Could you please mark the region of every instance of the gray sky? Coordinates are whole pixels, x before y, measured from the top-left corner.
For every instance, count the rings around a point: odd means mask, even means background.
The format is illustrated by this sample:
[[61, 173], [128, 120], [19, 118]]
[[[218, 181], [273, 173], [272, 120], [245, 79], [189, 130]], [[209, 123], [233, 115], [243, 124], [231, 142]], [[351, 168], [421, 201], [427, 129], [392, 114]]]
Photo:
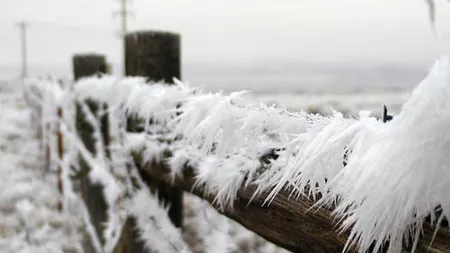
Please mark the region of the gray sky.
[[[392, 64], [427, 66], [439, 55], [448, 51], [450, 31], [450, 4], [445, 0], [437, 0], [437, 35], [434, 34], [428, 19], [428, 10], [423, 0], [203, 0], [134, 0], [128, 5], [135, 13], [135, 18], [129, 20], [129, 30], [152, 29], [175, 31], [182, 34], [183, 63], [202, 62], [280, 62], [284, 61], [345, 63], [361, 65]], [[18, 21], [24, 19], [30, 22], [29, 34], [29, 65], [57, 65], [70, 67], [70, 56], [76, 52], [95, 52], [104, 53], [112, 62], [121, 63], [121, 42], [119, 36], [120, 23], [118, 18], [113, 18], [112, 12], [119, 9], [119, 1], [111, 0], [0, 0], [0, 65], [17, 66], [20, 62], [20, 48], [18, 28], [13, 24]]]

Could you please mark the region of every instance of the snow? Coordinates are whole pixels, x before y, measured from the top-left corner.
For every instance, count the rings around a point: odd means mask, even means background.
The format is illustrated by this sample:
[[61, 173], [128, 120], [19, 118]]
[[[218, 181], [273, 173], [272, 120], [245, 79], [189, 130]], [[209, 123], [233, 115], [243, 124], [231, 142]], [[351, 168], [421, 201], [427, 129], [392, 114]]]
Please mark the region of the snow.
[[[194, 169], [197, 185], [204, 185], [206, 192], [215, 196], [215, 203], [221, 208], [231, 207], [239, 188], [251, 184], [257, 187], [257, 194], [269, 191], [265, 204], [270, 204], [280, 191], [292, 186], [292, 201], [296, 201], [296, 197], [322, 195], [316, 206], [336, 204], [333, 216], [342, 221], [340, 230], [351, 229], [347, 246], [358, 244], [360, 252], [365, 252], [375, 240], [375, 252], [379, 251], [385, 242], [389, 240], [388, 253], [398, 252], [405, 243], [404, 238], [417, 237], [423, 224], [423, 218], [433, 212], [439, 205], [442, 209], [442, 217], [450, 218], [450, 176], [448, 152], [450, 147], [449, 124], [450, 67], [448, 58], [438, 60], [426, 78], [415, 89], [391, 122], [384, 123], [367, 111], [361, 111], [357, 117], [348, 118], [336, 111], [327, 116], [290, 111], [258, 103], [245, 91], [228, 94], [205, 92], [176, 80], [176, 85], [169, 86], [159, 83], [147, 84], [143, 78], [125, 78], [108, 76], [81, 79], [70, 88], [31, 79], [27, 84], [32, 94], [45, 99], [36, 99], [43, 109], [42, 122], [54, 122], [55, 105], [70, 111], [74, 103], [81, 104], [96, 137], [96, 152], [90, 153], [76, 133], [73, 122], [67, 119], [57, 119], [65, 136], [70, 139], [70, 150], [81, 154], [92, 168], [88, 176], [92, 181], [103, 184], [110, 214], [128, 212], [137, 218], [142, 237], [147, 245], [158, 244], [161, 252], [188, 251], [179, 233], [164, 217], [164, 208], [158, 206], [158, 201], [141, 185], [137, 188], [129, 184], [132, 177], [136, 178], [138, 173], [132, 165], [131, 152], [141, 151], [145, 161], [163, 161], [165, 150], [174, 155], [165, 161], [175, 177], [188, 165]], [[93, 115], [83, 103], [87, 99], [107, 103], [112, 122], [116, 122], [117, 150], [121, 150], [124, 166], [117, 172], [113, 158], [107, 157], [102, 143], [98, 115]], [[146, 131], [138, 134], [120, 133], [120, 126], [128, 115], [144, 119]], [[109, 225], [113, 228], [121, 228], [125, 216], [120, 217]], [[217, 245], [225, 245], [230, 237], [216, 235]], [[153, 223], [154, 217], [161, 217], [162, 224]], [[20, 208], [26, 213], [28, 203], [24, 202]], [[344, 154], [347, 154], [347, 165], [343, 166]], [[276, 150], [271, 158], [261, 159]], [[153, 207], [154, 213], [144, 212]], [[203, 232], [208, 231], [205, 227], [199, 227]]]

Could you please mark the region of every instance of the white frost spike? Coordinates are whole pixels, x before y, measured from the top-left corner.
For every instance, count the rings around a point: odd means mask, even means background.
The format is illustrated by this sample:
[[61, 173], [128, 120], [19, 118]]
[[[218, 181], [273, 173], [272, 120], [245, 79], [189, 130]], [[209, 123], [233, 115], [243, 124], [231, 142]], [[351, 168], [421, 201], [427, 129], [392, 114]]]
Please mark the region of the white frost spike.
[[183, 90], [186, 91], [188, 91], [189, 93], [190, 89], [189, 84], [187, 82], [183, 83], [183, 82], [176, 78], [173, 78], [173, 82], [179, 87]]
[[371, 139], [359, 138], [354, 140], [355, 144], [352, 155], [347, 166], [337, 177], [337, 188], [346, 190], [342, 194], [341, 202], [334, 211], [335, 215], [346, 218], [343, 224], [343, 228], [352, 228], [348, 243], [359, 245], [359, 252], [365, 252], [373, 242], [377, 240], [376, 251], [380, 249], [382, 243], [389, 239], [389, 248], [388, 253], [400, 252], [404, 238], [414, 237], [418, 231], [422, 227], [423, 219], [440, 204], [446, 217], [450, 218], [450, 199], [448, 195], [450, 187], [450, 158], [448, 154], [450, 150], [450, 134], [448, 130], [450, 125], [450, 68], [449, 61], [445, 58], [437, 62], [426, 79], [415, 89], [410, 99], [403, 107], [402, 112], [390, 122], [381, 126]]
[[189, 253], [190, 251], [188, 247], [183, 240], [180, 230], [174, 227], [167, 214], [167, 210], [159, 205], [158, 200], [153, 194], [150, 194], [148, 188], [143, 188], [136, 193], [132, 200], [130, 209], [130, 213], [136, 218], [136, 222], [141, 238], [144, 242], [147, 249], [153, 252], [166, 253]]
[[209, 156], [199, 163], [196, 169], [196, 173], [197, 177], [196, 184], [201, 186], [203, 183], [207, 192], [215, 195], [214, 201], [218, 204], [220, 208], [224, 208], [227, 206], [233, 207], [233, 203], [238, 191], [242, 185], [244, 185], [247, 176], [259, 167], [257, 162], [244, 156], [237, 155], [231, 159], [220, 158], [216, 156]]
[[171, 178], [174, 179], [176, 175], [181, 175], [183, 170], [190, 160], [189, 158], [190, 158], [189, 154], [186, 150], [182, 149], [175, 151], [172, 157], [169, 158], [167, 162], [169, 166], [171, 169]]

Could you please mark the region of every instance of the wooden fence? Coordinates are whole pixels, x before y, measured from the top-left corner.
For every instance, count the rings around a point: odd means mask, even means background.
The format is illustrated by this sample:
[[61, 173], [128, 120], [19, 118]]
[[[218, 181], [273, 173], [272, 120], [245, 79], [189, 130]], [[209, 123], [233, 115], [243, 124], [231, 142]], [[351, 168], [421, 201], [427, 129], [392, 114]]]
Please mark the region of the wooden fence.
[[[233, 208], [217, 209], [224, 215], [234, 220], [268, 240], [280, 246], [293, 252], [316, 253], [340, 253], [344, 248], [349, 234], [336, 232], [337, 223], [332, 219], [330, 214], [332, 210], [324, 208], [311, 210], [314, 200], [306, 198], [302, 198], [295, 200], [289, 198], [291, 192], [287, 188], [278, 194], [270, 205], [264, 205], [267, 194], [261, 194], [254, 198], [255, 187], [250, 186], [239, 188]], [[173, 77], [180, 78], [180, 36], [172, 33], [144, 32], [138, 32], [125, 36], [125, 75], [130, 76], [143, 76], [155, 81], [163, 80], [167, 83], [171, 83]], [[208, 195], [201, 185], [194, 187], [195, 179], [194, 169], [170, 181], [170, 171], [165, 164], [154, 161], [143, 163], [142, 154], [136, 153], [133, 158], [140, 169], [141, 176], [151, 189], [157, 189], [160, 198], [170, 205], [169, 216], [175, 227], [183, 228], [183, 191], [191, 192], [199, 197], [208, 201], [214, 208], [214, 196]], [[80, 187], [83, 198], [87, 206], [96, 231], [101, 239], [102, 222], [106, 219], [106, 204], [102, 195], [101, 186], [91, 184], [85, 176], [81, 175], [80, 180]], [[418, 247], [418, 252], [450, 252], [450, 233], [443, 228], [436, 231], [430, 226], [425, 226]], [[87, 54], [74, 56], [73, 61], [75, 79], [100, 73], [105, 73], [107, 69], [106, 58], [100, 55]], [[137, 253], [144, 252], [142, 244], [137, 238], [133, 219], [129, 218], [122, 232], [121, 239], [116, 247], [115, 252]], [[94, 153], [92, 134], [94, 129], [87, 123], [80, 108], [77, 108], [77, 130], [87, 148]], [[106, 111], [108, 105], [99, 106], [88, 101], [89, 109], [97, 115], [102, 123], [103, 145], [108, 146], [108, 121], [107, 114], [97, 113], [101, 110]], [[138, 125], [140, 119], [129, 118], [127, 131], [140, 131]], [[60, 146], [60, 156], [63, 156], [63, 136], [58, 131], [58, 142]], [[94, 252], [92, 243], [87, 239], [85, 252]], [[89, 171], [89, 166], [81, 159], [82, 172]], [[63, 113], [59, 108], [57, 112], [58, 117], [62, 117]], [[62, 192], [62, 184], [58, 187]], [[409, 252], [406, 247], [403, 252]]]

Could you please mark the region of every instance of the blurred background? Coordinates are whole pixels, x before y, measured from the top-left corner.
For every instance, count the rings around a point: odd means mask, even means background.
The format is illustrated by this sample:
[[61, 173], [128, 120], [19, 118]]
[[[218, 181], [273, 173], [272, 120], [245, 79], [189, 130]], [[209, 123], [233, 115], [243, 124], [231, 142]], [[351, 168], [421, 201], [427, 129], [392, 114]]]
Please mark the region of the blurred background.
[[121, 18], [126, 17], [127, 31], [144, 30], [162, 30], [180, 33], [182, 37], [182, 79], [194, 86], [201, 86], [208, 90], [229, 92], [243, 89], [250, 90], [255, 98], [266, 103], [274, 103], [292, 110], [304, 109], [313, 112], [330, 113], [332, 109], [339, 110], [349, 115], [356, 115], [361, 108], [371, 110], [376, 114], [381, 113], [383, 103], [392, 111], [397, 112], [413, 87], [419, 83], [437, 58], [448, 53], [450, 42], [450, 5], [447, 0], [231, 0], [224, 1], [212, 0], [79, 0], [75, 1], [61, 0], [1, 0], [0, 8], [0, 79], [4, 81], [21, 78], [21, 33], [26, 32], [27, 62], [27, 76], [48, 76], [71, 78], [72, 73], [71, 58], [73, 54], [90, 52], [104, 54], [111, 63], [114, 74], [121, 76], [123, 52]]

